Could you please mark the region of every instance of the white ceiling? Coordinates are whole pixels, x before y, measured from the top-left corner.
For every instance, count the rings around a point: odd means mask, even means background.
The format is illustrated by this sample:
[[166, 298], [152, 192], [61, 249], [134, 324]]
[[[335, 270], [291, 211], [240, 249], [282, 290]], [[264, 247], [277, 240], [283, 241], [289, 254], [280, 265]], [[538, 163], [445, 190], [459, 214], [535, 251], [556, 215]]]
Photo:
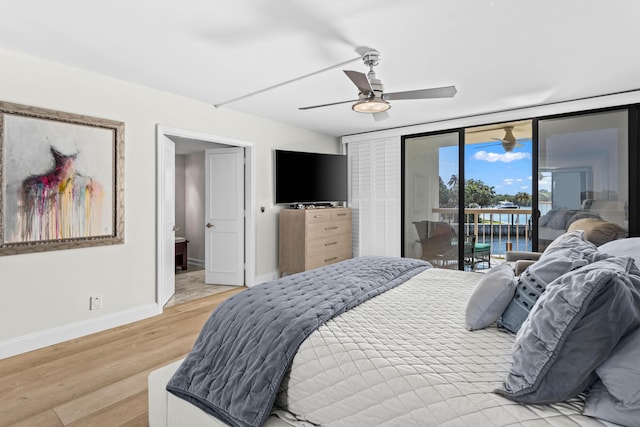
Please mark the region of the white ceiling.
[[[637, 51], [637, 26], [640, 19], [640, 3], [636, 0], [595, 1], [591, 0], [243, 0], [228, 1], [198, 0], [115, 0], [104, 2], [81, 0], [1, 0], [0, 47], [51, 60], [202, 101], [214, 105], [269, 118], [335, 136], [345, 135], [617, 92], [640, 89], [640, 56]], [[370, 115], [353, 112], [349, 103], [301, 112], [297, 107], [356, 99], [357, 90], [341, 70], [367, 71], [361, 60], [234, 102], [225, 102], [315, 72], [358, 56], [354, 49], [366, 45], [381, 52], [381, 61], [376, 70], [388, 93], [456, 84], [459, 93], [452, 99], [391, 101], [390, 118], [376, 123]]]

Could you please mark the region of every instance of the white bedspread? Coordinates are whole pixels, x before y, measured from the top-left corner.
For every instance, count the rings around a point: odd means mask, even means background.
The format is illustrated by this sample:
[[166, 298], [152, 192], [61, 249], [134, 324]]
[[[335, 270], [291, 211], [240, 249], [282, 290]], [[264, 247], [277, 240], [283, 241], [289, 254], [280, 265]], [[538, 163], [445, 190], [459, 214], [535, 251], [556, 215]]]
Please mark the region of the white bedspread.
[[571, 426], [604, 425], [597, 420], [581, 415], [583, 404], [581, 399], [554, 405], [521, 405], [491, 392], [500, 385], [510, 365], [510, 351], [514, 336], [497, 330], [494, 326], [484, 330], [470, 332], [464, 328], [464, 312], [468, 296], [481, 275], [450, 270], [430, 269], [401, 285], [341, 315], [322, 326], [303, 343], [282, 386], [276, 405], [302, 421], [329, 426], [524, 426], [552, 425]]

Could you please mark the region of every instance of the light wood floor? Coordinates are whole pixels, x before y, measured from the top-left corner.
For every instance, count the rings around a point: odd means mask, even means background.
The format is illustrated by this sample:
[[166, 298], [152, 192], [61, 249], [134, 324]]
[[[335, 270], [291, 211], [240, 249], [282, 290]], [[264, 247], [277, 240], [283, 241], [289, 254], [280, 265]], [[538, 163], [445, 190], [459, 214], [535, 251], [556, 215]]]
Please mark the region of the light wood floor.
[[147, 376], [151, 371], [185, 356], [190, 350], [201, 328], [213, 309], [221, 302], [232, 295], [246, 289], [244, 287], [167, 308], [161, 315], [0, 361], [0, 426], [148, 426]]

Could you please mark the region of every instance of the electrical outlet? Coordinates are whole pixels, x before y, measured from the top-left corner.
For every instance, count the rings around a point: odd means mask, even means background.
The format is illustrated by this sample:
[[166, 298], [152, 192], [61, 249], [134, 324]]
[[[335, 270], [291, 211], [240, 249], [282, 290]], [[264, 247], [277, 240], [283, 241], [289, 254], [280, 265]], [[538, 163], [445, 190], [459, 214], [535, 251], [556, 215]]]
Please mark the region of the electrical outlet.
[[90, 296], [90, 310], [99, 310], [102, 308], [102, 304], [103, 300], [102, 299], [102, 295], [98, 295], [94, 296]]

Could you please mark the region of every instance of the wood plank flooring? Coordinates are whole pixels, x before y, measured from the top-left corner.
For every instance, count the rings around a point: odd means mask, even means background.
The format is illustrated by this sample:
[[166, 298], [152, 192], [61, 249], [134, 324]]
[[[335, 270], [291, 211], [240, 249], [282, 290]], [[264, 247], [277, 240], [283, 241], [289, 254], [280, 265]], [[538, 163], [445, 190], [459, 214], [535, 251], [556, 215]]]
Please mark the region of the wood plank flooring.
[[215, 307], [224, 300], [246, 288], [242, 287], [218, 294], [166, 308], [163, 314], [147, 319], [10, 358], [0, 360], [0, 426], [74, 426], [148, 426], [147, 376], [151, 371], [185, 356], [190, 350], [202, 326]]

